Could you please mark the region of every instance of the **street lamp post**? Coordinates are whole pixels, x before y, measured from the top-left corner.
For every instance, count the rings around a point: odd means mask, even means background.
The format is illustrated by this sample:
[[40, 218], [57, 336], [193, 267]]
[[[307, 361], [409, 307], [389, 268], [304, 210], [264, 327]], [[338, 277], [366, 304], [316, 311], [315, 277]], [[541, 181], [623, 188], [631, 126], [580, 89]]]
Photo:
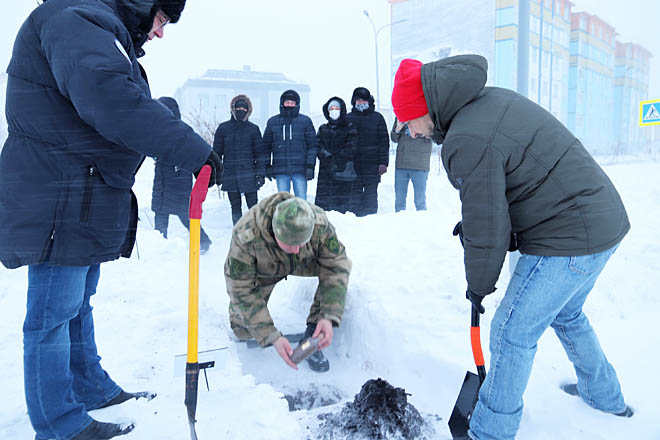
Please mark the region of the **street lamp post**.
[[378, 35], [380, 31], [388, 27], [407, 21], [406, 19], [399, 20], [395, 22], [386, 24], [382, 26], [377, 30], [372, 19], [367, 11], [363, 10], [364, 15], [368, 18], [374, 32], [375, 55], [376, 75], [376, 82], [377, 108], [379, 108], [381, 102], [380, 99], [379, 75], [378, 54]]

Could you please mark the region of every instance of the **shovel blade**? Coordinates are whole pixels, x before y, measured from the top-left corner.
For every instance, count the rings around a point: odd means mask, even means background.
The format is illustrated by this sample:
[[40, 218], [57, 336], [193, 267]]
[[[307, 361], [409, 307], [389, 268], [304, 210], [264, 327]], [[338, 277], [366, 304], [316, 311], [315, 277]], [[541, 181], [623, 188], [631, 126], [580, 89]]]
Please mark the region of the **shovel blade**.
[[481, 383], [478, 375], [468, 371], [466, 375], [448, 423], [453, 439], [469, 439], [468, 435], [469, 423], [478, 399], [478, 395]]

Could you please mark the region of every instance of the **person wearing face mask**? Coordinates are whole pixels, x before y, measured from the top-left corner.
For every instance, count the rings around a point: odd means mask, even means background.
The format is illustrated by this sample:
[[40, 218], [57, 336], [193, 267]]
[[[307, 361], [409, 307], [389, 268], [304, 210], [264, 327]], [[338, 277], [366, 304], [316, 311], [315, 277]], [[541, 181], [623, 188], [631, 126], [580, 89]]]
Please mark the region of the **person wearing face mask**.
[[378, 196], [377, 192], [382, 174], [386, 173], [389, 162], [389, 149], [390, 145], [387, 126], [385, 120], [381, 114], [375, 111], [374, 98], [366, 87], [357, 87], [353, 93], [351, 101], [353, 108], [346, 118], [356, 127], [358, 135], [356, 163], [357, 178], [353, 186], [352, 211], [359, 216], [364, 216], [377, 213], [378, 209]]
[[315, 170], [317, 149], [317, 139], [313, 123], [309, 117], [300, 113], [300, 95], [294, 90], [287, 90], [280, 96], [280, 113], [270, 118], [267, 123], [263, 138], [264, 147], [271, 167], [267, 170], [269, 178], [275, 178], [279, 192], [289, 192], [292, 184], [295, 196], [306, 200], [307, 194], [307, 181], [313, 179]]
[[[44, 0], [28, 17], [16, 36], [8, 73], [6, 108], [9, 135], [0, 155], [0, 261], [9, 269], [27, 266], [27, 291], [26, 314], [23, 326], [25, 399], [30, 422], [38, 439], [97, 440], [128, 434], [134, 426], [95, 421], [88, 412], [121, 403], [137, 395], [123, 390], [101, 366], [95, 338], [91, 298], [97, 292], [101, 263], [132, 255], [137, 229], [137, 199], [131, 190], [137, 172], [146, 156], [154, 157], [194, 174], [206, 163], [212, 167], [211, 184], [220, 179], [223, 166], [208, 144], [165, 106], [152, 98], [145, 73], [138, 62], [147, 41], [164, 36], [164, 25], [178, 22], [186, 0]], [[116, 327], [131, 325], [120, 313], [116, 313]]]
[[264, 150], [261, 134], [259, 127], [248, 120], [253, 108], [250, 99], [245, 95], [238, 95], [232, 99], [230, 104], [231, 118], [227, 121], [220, 124], [215, 132], [213, 148], [223, 162], [224, 169], [221, 190], [227, 192], [231, 207], [233, 224], [236, 224], [242, 215], [241, 196], [242, 193], [249, 209], [257, 203], [257, 191], [264, 183], [268, 158]]
[[319, 163], [319, 169], [315, 204], [327, 211], [332, 210], [344, 213], [350, 209], [350, 200], [353, 183], [356, 177], [354, 166], [357, 144], [357, 131], [353, 125], [346, 117], [346, 104], [340, 97], [332, 97], [323, 107], [323, 112], [328, 122], [320, 126], [317, 136], [319, 143], [318, 153]]

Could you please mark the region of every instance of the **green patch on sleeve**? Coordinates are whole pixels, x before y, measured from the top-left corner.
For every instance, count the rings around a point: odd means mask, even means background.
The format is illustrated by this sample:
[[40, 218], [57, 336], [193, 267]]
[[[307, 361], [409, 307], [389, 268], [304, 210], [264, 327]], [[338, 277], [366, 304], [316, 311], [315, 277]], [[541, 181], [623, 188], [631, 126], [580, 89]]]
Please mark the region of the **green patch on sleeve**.
[[341, 247], [336, 235], [332, 235], [326, 240], [325, 245], [330, 252], [337, 255], [340, 253]]
[[245, 278], [249, 274], [255, 273], [255, 269], [253, 265], [243, 262], [232, 257], [229, 257], [230, 279], [241, 279]]

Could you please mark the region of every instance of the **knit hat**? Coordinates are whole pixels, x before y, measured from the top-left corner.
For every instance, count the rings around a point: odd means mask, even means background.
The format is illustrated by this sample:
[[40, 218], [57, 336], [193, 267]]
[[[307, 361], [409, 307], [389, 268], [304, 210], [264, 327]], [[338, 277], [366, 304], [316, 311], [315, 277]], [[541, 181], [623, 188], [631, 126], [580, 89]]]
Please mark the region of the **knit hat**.
[[235, 105], [234, 103], [234, 108], [240, 108], [249, 109], [249, 107], [247, 101], [241, 98], [241, 99], [236, 100]]
[[297, 197], [293, 197], [279, 203], [275, 209], [272, 222], [273, 230], [275, 237], [283, 243], [290, 246], [296, 246], [304, 244], [310, 240], [313, 233], [315, 222], [315, 215], [309, 203], [302, 199]]
[[392, 103], [394, 112], [399, 121], [406, 122], [423, 116], [429, 112], [422, 86], [421, 75], [422, 62], [410, 59], [405, 59], [401, 61], [399, 68], [396, 72], [392, 94]]
[[328, 103], [328, 109], [329, 109], [334, 106], [339, 107], [337, 108], [341, 109], [341, 104], [335, 98]]

